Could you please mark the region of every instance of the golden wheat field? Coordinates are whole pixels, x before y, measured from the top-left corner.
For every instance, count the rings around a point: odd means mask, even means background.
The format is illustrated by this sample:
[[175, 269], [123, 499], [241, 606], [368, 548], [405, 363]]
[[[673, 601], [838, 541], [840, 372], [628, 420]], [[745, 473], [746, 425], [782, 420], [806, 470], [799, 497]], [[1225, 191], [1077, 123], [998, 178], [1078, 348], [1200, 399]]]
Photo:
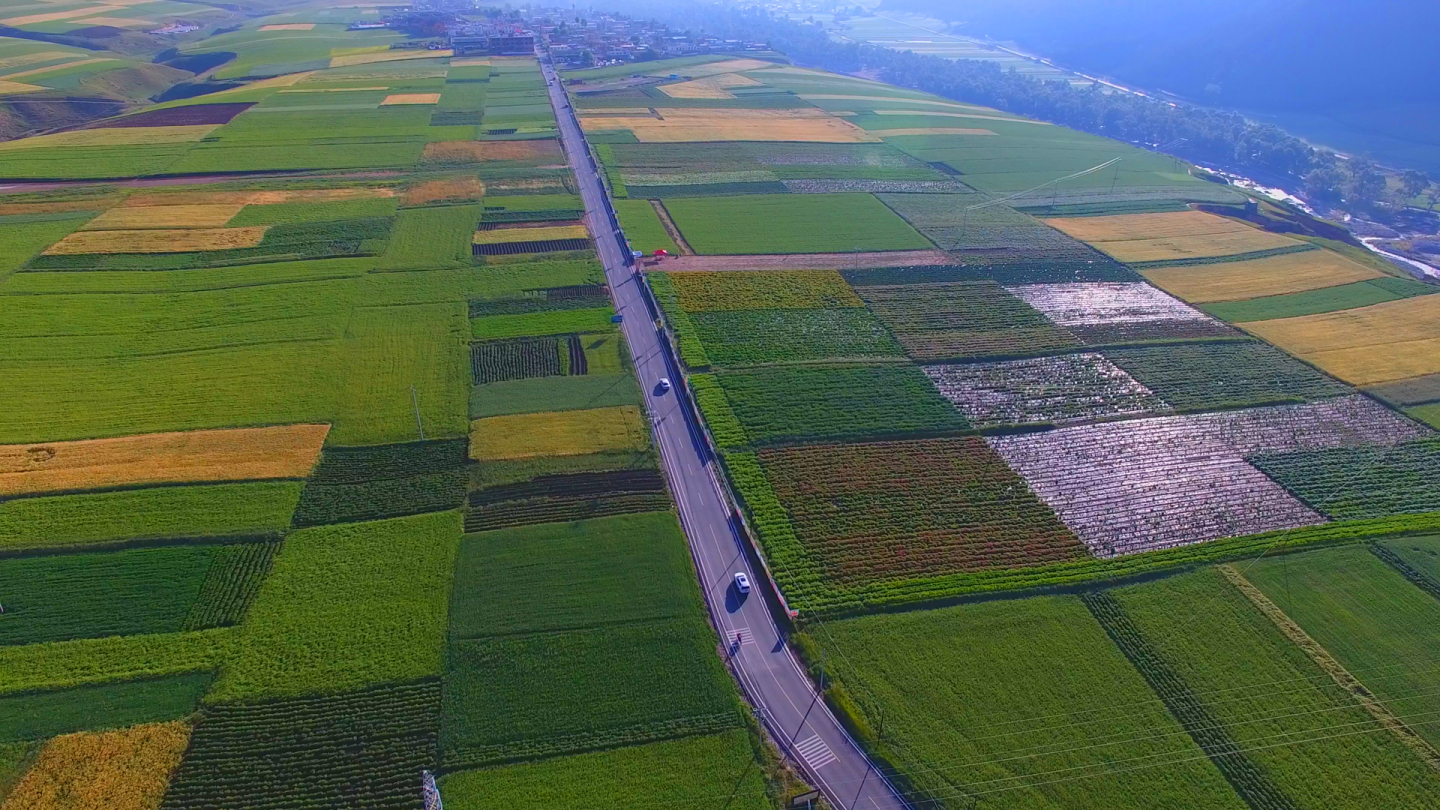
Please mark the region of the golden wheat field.
[[40, 148], [86, 146], [149, 145], [196, 142], [221, 125], [215, 124], [151, 127], [121, 127], [70, 131], [0, 142], [0, 151]]
[[127, 253], [164, 253], [221, 250], [255, 247], [263, 238], [268, 226], [199, 229], [78, 231], [67, 236], [44, 251], [42, 255], [61, 255]]
[[71, 51], [40, 51], [0, 58], [0, 70], [5, 70], [33, 63], [72, 58], [75, 56]]
[[39, 91], [47, 89], [41, 86], [27, 84], [19, 82], [0, 80], [0, 96], [20, 94]]
[[0, 19], [0, 24], [11, 26], [19, 26], [73, 19], [122, 10], [112, 5], [95, 5], [77, 9], [53, 12], [25, 15]]
[[470, 456], [478, 460], [514, 459], [548, 455], [569, 456], [616, 450], [639, 450], [647, 446], [647, 440], [639, 407], [627, 405], [597, 409], [500, 416], [475, 420], [472, 424], [470, 438]]
[[77, 21], [78, 23], [91, 26], [107, 26], [123, 28], [130, 27], [151, 26], [157, 24], [153, 21], [143, 19], [120, 17], [101, 16], [82, 19]]
[[723, 61], [687, 67], [680, 70], [681, 74], [694, 78], [700, 78], [729, 73], [737, 73], [764, 68], [774, 67], [776, 63], [761, 60], [745, 58], [738, 58]]
[[363, 65], [385, 62], [449, 57], [453, 55], [453, 51], [448, 50], [387, 50], [382, 52], [345, 55], [332, 57], [329, 62], [329, 68]]
[[716, 75], [675, 84], [659, 86], [660, 91], [673, 98], [726, 99], [735, 98], [734, 94], [729, 92], [730, 87], [757, 86], [762, 83], [746, 76], [730, 73]]
[[659, 110], [659, 117], [581, 117], [581, 126], [588, 131], [629, 129], [640, 142], [777, 141], [840, 143], [879, 142], [878, 137], [848, 122], [817, 109], [788, 109], [784, 110], [676, 108]]
[[1046, 219], [1042, 221], [1072, 237], [1089, 243], [1163, 238], [1168, 237], [1240, 232], [1255, 229], [1250, 226], [1206, 212], [1189, 210], [1172, 212]]
[[34, 763], [13, 788], [0, 810], [156, 810], [189, 740], [190, 728], [183, 720], [168, 723], [148, 724], [115, 731], [74, 733], [55, 737], [45, 744]]
[[210, 481], [231, 481], [305, 477], [318, 459], [330, 426], [323, 424], [304, 424], [271, 427], [224, 429], [137, 435], [125, 437], [27, 445], [0, 445], [0, 497], [48, 492], [93, 489], [126, 485]]
[[1440, 300], [1435, 296], [1421, 296], [1336, 312], [1240, 324], [1242, 328], [1352, 384], [1362, 386], [1440, 372]]
[[423, 160], [479, 162], [492, 161], [524, 161], [563, 158], [559, 142], [552, 139], [517, 141], [446, 141], [427, 144], [423, 152]]
[[403, 93], [388, 95], [381, 101], [381, 106], [410, 105], [425, 105], [438, 103], [441, 93]]
[[1315, 250], [1251, 260], [1145, 270], [1141, 273], [1155, 285], [1184, 300], [1194, 303], [1203, 303], [1238, 300], [1305, 291], [1361, 281], [1382, 276], [1380, 272], [1366, 267], [1327, 250]]
[[[111, 61], [111, 59], [102, 57], [68, 61], [63, 63], [34, 68], [0, 76], [0, 80], [12, 81], [20, 78], [62, 70], [67, 70], [86, 65]], [[99, 23], [95, 20], [85, 20], [84, 22], [91, 24], [114, 24], [112, 17], [112, 22], [106, 23]]]
[[561, 225], [559, 226], [533, 227], [518, 227], [474, 232], [473, 244], [502, 244], [520, 242], [589, 238], [589, 234], [584, 225]]
[[109, 208], [122, 199], [116, 195], [78, 200], [40, 203], [0, 203], [0, 216], [26, 214], [62, 213], [84, 211], [99, 211]]
[[1296, 246], [1302, 243], [1286, 237], [1260, 230], [1247, 228], [1243, 231], [1227, 232], [1120, 241], [1093, 242], [1094, 247], [1122, 262], [1141, 262], [1220, 257]]
[[115, 230], [189, 228], [216, 228], [222, 226], [241, 211], [244, 204], [186, 204], [112, 208], [84, 225], [81, 230]]
[[992, 136], [997, 134], [991, 130], [975, 128], [932, 127], [930, 128], [905, 128], [882, 130], [870, 130], [871, 134], [881, 138], [890, 137], [924, 135], [973, 135]]
[[454, 67], [475, 66], [492, 66], [491, 57], [466, 57], [452, 60], [449, 64]]
[[381, 187], [373, 188], [351, 188], [254, 191], [206, 191], [144, 192], [134, 194], [124, 200], [123, 207], [130, 208], [157, 206], [201, 205], [265, 205], [292, 202], [326, 202], [395, 197], [395, 189]]
[[400, 199], [403, 205], [419, 205], [431, 202], [451, 200], [464, 201], [480, 200], [485, 192], [485, 184], [472, 174], [454, 178], [422, 181], [409, 187], [402, 192]]

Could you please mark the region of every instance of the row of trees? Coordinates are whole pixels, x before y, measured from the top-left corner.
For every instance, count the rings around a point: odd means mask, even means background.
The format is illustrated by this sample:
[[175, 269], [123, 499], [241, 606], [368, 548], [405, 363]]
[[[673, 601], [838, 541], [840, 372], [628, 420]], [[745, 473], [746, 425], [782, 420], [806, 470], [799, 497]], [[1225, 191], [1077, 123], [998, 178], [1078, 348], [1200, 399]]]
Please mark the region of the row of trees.
[[[1360, 158], [1346, 160], [1311, 146], [1275, 126], [1249, 121], [1238, 113], [1177, 104], [1131, 93], [1107, 91], [1097, 84], [1079, 88], [1067, 82], [1040, 80], [985, 60], [955, 60], [888, 49], [862, 43], [837, 43], [820, 26], [799, 23], [761, 9], [740, 9], [710, 4], [660, 5], [648, 0], [630, 0], [631, 11], [664, 20], [679, 28], [689, 28], [728, 38], [765, 41], [797, 62], [840, 72], [875, 71], [886, 82], [1033, 117], [1084, 131], [1150, 147], [1184, 141], [1171, 150], [1180, 157], [1225, 168], [1292, 189], [1301, 189], [1318, 199], [1361, 206], [1396, 201], [1396, 194], [1387, 189], [1386, 176], [1373, 162]], [[1407, 173], [1402, 194], [1409, 200], [1432, 187], [1422, 172]]]

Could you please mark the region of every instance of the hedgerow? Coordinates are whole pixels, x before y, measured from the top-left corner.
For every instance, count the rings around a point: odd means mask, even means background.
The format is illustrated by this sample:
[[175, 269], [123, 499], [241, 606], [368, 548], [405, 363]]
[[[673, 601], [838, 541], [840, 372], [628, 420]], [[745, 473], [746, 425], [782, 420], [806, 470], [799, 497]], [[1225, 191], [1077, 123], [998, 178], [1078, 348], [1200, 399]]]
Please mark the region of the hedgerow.
[[190, 810], [237, 805], [260, 810], [302, 810], [341, 807], [369, 810], [422, 809], [421, 770], [434, 767], [441, 690], [438, 682], [422, 682], [341, 694], [249, 704], [210, 706], [193, 732], [189, 748], [161, 804], [162, 810]]

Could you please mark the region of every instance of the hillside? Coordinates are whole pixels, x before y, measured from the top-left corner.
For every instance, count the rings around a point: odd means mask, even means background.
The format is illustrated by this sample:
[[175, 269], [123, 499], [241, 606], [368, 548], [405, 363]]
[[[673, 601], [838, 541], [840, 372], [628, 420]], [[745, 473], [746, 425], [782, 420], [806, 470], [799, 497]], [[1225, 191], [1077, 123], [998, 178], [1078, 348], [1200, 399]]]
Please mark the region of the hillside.
[[962, 15], [953, 4], [931, 0], [886, 0], [881, 9], [916, 10], [950, 22], [955, 33], [1014, 42], [1024, 49], [1077, 70], [1103, 75], [1141, 87], [1168, 91], [1195, 102], [1235, 108], [1269, 119], [1321, 144], [1365, 154], [1404, 166], [1440, 172], [1440, 138], [1433, 136], [1440, 116], [1440, 89], [1420, 78], [1440, 71], [1440, 59], [1428, 37], [1440, 20], [1433, 6], [1396, 0], [1378, 3], [1308, 3], [1292, 0], [1148, 3], [1132, 0], [1087, 5], [1047, 0], [967, 2]]

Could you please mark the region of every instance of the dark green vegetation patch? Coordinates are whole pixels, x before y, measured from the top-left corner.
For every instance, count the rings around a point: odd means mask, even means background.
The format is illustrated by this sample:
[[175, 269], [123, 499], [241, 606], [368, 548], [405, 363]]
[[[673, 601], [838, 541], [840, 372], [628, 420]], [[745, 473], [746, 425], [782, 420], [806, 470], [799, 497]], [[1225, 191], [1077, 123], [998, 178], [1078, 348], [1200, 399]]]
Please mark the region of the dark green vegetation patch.
[[455, 509], [463, 502], [468, 478], [466, 470], [468, 445], [466, 439], [446, 439], [367, 447], [329, 447], [323, 452], [321, 461], [302, 493], [293, 520], [295, 527], [362, 521]]
[[1418, 405], [1440, 401], [1440, 374], [1431, 374], [1378, 385], [1367, 388], [1367, 392], [1389, 403], [1403, 406]]
[[1054, 324], [1041, 313], [993, 281], [977, 282], [859, 286], [856, 291], [875, 315], [887, 326], [912, 358], [924, 362], [987, 357], [1015, 357], [1051, 353], [1081, 345], [1070, 333]]
[[1249, 341], [1198, 344], [1180, 344], [1107, 350], [1105, 356], [1174, 408], [1181, 411], [1211, 410], [1269, 404], [1303, 402], [1348, 394], [1351, 389], [1267, 344]]
[[898, 357], [903, 351], [882, 324], [863, 308], [835, 308], [831, 309], [782, 309], [697, 312], [688, 316], [709, 359], [717, 366], [736, 366], [778, 362], [814, 360], [835, 358]]
[[671, 503], [664, 479], [657, 469], [634, 469], [538, 476], [528, 481], [488, 488], [474, 493], [469, 498], [470, 509], [465, 520], [465, 531], [474, 532], [531, 524], [571, 521], [625, 514], [670, 509]]
[[468, 443], [466, 439], [443, 439], [363, 447], [326, 447], [321, 459], [310, 478], [311, 483], [324, 484], [358, 483], [379, 479], [404, 477], [445, 471], [464, 467], [467, 461]]
[[22, 644], [69, 639], [170, 632], [235, 623], [268, 567], [269, 544], [248, 545], [178, 545], [94, 553], [0, 559], [0, 593], [4, 593], [4, 613], [0, 615], [0, 644]]
[[259, 810], [302, 810], [341, 807], [369, 810], [421, 809], [421, 770], [434, 767], [441, 687], [438, 683], [418, 683], [343, 694], [281, 700], [266, 703], [211, 706], [192, 734], [189, 748], [161, 804], [162, 810], [191, 810], [236, 805]]
[[1334, 519], [1360, 519], [1407, 513], [1440, 511], [1440, 440], [1432, 439], [1387, 447], [1339, 448], [1253, 457], [1249, 461], [1313, 508]]
[[[970, 427], [965, 418], [941, 396], [923, 372], [911, 364], [878, 365], [780, 366], [720, 372], [716, 376], [723, 399], [697, 393], [697, 399], [721, 445], [761, 444], [960, 431]], [[726, 442], [717, 426], [727, 422], [727, 409], [740, 431], [739, 442]]]
[[158, 678], [82, 686], [65, 690], [36, 692], [0, 697], [0, 743], [25, 740], [43, 740], [58, 735], [87, 730], [122, 728], [138, 724], [169, 721], [187, 716], [196, 709], [213, 676], [210, 672], [196, 672]]

